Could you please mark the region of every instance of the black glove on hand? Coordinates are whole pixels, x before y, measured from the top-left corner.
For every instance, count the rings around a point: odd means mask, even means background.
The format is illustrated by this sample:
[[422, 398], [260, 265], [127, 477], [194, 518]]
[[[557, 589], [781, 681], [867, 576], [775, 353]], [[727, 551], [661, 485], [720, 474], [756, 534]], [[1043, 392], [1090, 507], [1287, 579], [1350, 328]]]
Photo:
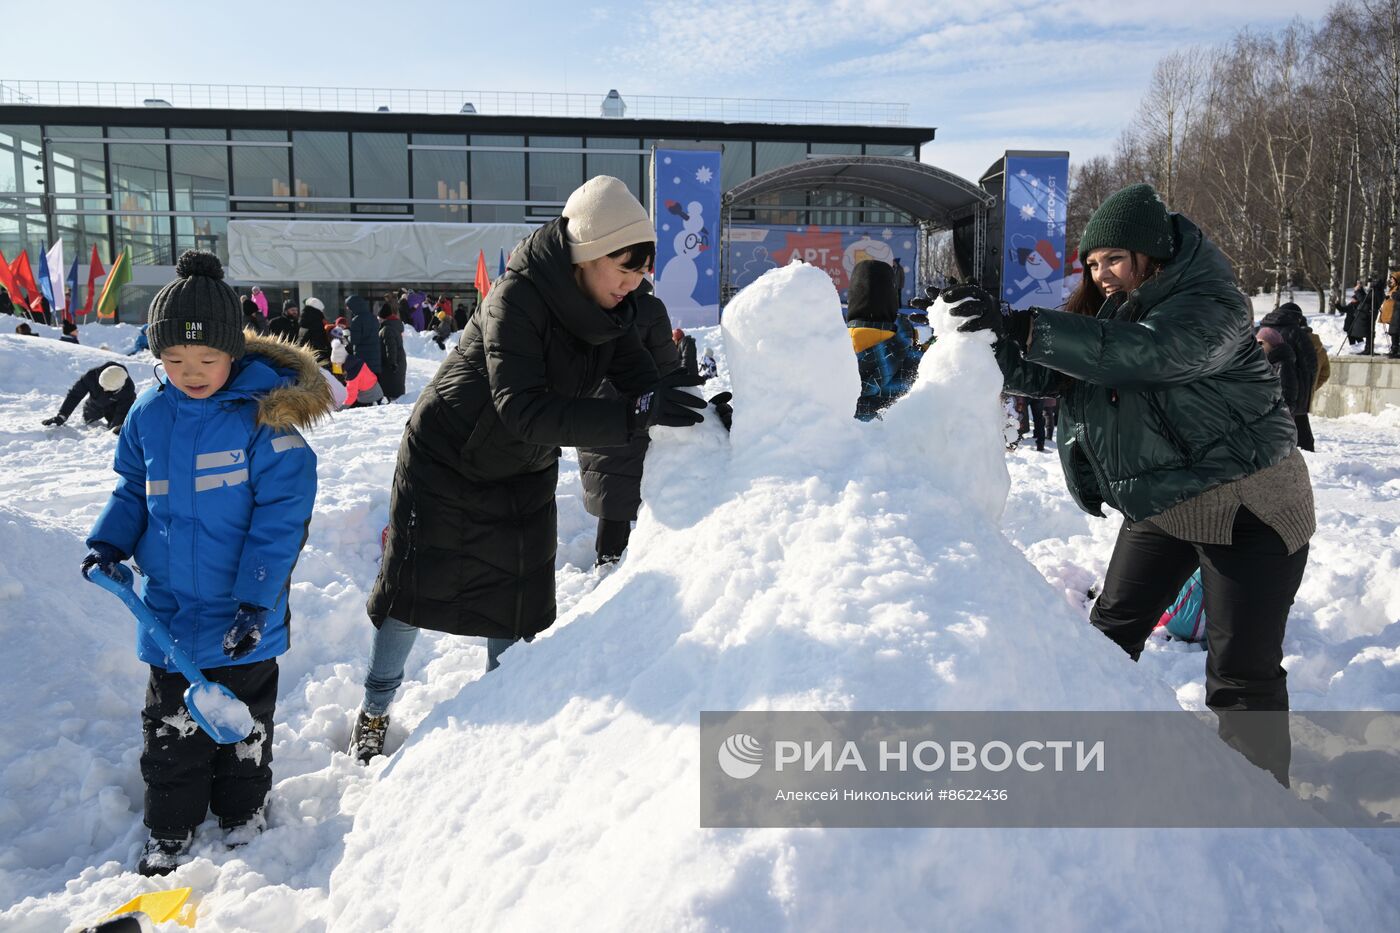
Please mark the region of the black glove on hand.
[[86, 555], [81, 564], [81, 570], [85, 573], [94, 566], [100, 571], [111, 576], [115, 565], [121, 562], [126, 557], [117, 548], [104, 542], [98, 541], [93, 543], [90, 552]]
[[59, 414], [47, 419], [46, 419], [41, 423], [45, 426], [62, 426], [66, 421], [66, 416]]
[[702, 380], [697, 376], [691, 376], [682, 369], [674, 371], [664, 376], [649, 390], [637, 398], [631, 410], [630, 421], [634, 427], [649, 427], [657, 424], [677, 427], [692, 426], [704, 420], [700, 412], [707, 404], [699, 397], [685, 391], [683, 387], [702, 385]]
[[224, 636], [222, 646], [223, 652], [232, 660], [239, 660], [254, 650], [260, 642], [264, 625], [269, 610], [247, 604], [241, 604], [234, 618], [233, 623]]
[[733, 409], [730, 403], [732, 399], [732, 393], [727, 391], [718, 394], [709, 399], [709, 404], [715, 408], [716, 414], [721, 423], [727, 431], [731, 430]]
[[1004, 333], [1004, 321], [997, 301], [979, 286], [972, 284], [954, 286], [941, 292], [937, 300], [951, 316], [963, 319], [956, 328], [960, 332], [973, 332], [981, 330], [990, 330], [1000, 338]]

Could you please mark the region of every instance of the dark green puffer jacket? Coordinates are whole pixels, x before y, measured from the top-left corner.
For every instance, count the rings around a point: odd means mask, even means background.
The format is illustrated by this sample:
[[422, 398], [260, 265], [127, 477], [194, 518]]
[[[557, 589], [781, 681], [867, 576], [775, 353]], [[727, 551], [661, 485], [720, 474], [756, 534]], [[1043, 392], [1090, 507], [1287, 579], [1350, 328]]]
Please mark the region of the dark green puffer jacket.
[[1278, 380], [1253, 339], [1252, 316], [1223, 254], [1185, 217], [1173, 213], [1175, 253], [1164, 269], [1130, 294], [1112, 296], [1095, 317], [1043, 310], [1036, 318], [1029, 352], [1023, 357], [1016, 343], [1003, 339], [995, 348], [1010, 393], [1035, 396], [1061, 394], [1058, 429], [1060, 457], [1070, 492], [1082, 509], [1099, 516], [1105, 502], [1138, 522], [1214, 487], [1237, 480], [1282, 461], [1296, 445], [1296, 428], [1284, 402]]

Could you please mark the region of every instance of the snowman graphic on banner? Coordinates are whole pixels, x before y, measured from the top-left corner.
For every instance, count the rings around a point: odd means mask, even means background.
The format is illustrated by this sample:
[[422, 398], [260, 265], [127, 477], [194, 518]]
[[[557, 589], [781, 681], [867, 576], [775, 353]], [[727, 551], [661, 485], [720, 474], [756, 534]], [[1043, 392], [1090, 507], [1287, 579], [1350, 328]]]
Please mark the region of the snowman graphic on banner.
[[720, 190], [718, 175], [720, 153], [712, 151], [658, 150], [656, 156], [654, 203], [657, 234], [655, 293], [664, 303], [673, 322], [678, 326], [707, 326], [718, 322], [718, 278], [716, 274], [717, 218], [719, 212]]

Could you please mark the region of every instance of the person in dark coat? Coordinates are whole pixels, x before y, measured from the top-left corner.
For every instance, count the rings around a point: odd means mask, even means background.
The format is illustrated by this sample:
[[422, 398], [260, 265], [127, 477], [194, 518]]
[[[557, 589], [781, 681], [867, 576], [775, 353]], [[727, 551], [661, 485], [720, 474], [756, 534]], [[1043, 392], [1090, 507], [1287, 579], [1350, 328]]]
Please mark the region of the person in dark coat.
[[[265, 334], [269, 323], [268, 319], [264, 317], [256, 304], [250, 301], [242, 301], [241, 307], [245, 329], [250, 331], [259, 336]], [[287, 305], [291, 305], [295, 309], [295, 302], [289, 300], [283, 304], [284, 313]]]
[[403, 343], [404, 326], [392, 306], [385, 305], [379, 312], [379, 342], [381, 354], [382, 368], [379, 383], [386, 397], [392, 401], [402, 396], [405, 392], [406, 370], [406, 356]]
[[681, 328], [674, 328], [671, 333], [673, 343], [682, 368], [688, 375], [698, 377], [699, 373], [699, 368], [696, 344], [694, 338], [685, 334]]
[[[636, 518], [641, 502], [641, 484], [644, 462], [650, 439], [646, 433], [640, 433], [626, 447], [578, 448], [578, 459], [586, 512], [598, 518], [595, 566], [602, 566], [619, 561], [628, 544], [632, 523]], [[671, 323], [663, 302], [655, 296], [649, 283], [644, 281], [633, 294], [637, 309], [636, 330], [660, 374], [668, 374], [682, 367], [673, 338]], [[615, 399], [622, 397], [608, 381], [595, 393], [598, 397]]]
[[298, 342], [312, 350], [319, 365], [325, 368], [329, 368], [331, 346], [325, 323], [324, 313], [318, 299], [312, 298], [303, 306], [299, 318]]
[[[560, 446], [625, 447], [655, 424], [686, 426], [698, 423], [705, 403], [682, 387], [699, 383], [677, 374], [661, 376], [636, 331], [636, 290], [655, 256], [655, 232], [648, 214], [620, 179], [597, 175], [571, 194], [560, 217], [540, 227], [525, 240], [419, 398], [405, 430], [394, 475], [384, 555], [366, 609], [376, 628], [363, 702], [352, 733], [351, 752], [362, 762], [382, 753], [390, 703], [402, 680], [405, 661], [420, 628], [487, 638], [487, 670], [513, 641], [531, 638], [555, 622], [556, 489]], [[594, 397], [604, 378], [617, 390], [619, 398]]]
[[1063, 311], [1032, 309], [1004, 317], [996, 300], [974, 285], [946, 290], [939, 299], [950, 315], [965, 319], [958, 330], [992, 330], [993, 349], [1009, 392], [1033, 396], [1060, 391], [1060, 458], [1070, 493], [1083, 510], [1101, 517], [1107, 504], [1125, 516], [1090, 622], [1136, 660], [1163, 612], [1199, 565], [1208, 625], [1205, 704], [1217, 713], [1221, 737], [1286, 786], [1290, 754], [1287, 679], [1282, 645], [1290, 608], [1303, 576], [1316, 519], [1310, 478], [1278, 380], [1254, 339], [1251, 310], [1223, 253], [1185, 216], [1169, 212], [1152, 186], [1137, 183], [1111, 195], [1090, 217], [1078, 246], [1086, 274]]
[[0, 314], [5, 314], [14, 315], [14, 304], [8, 292], [4, 287], [0, 287]]
[[[291, 342], [297, 342], [300, 328], [299, 311], [295, 302], [291, 300], [284, 302], [281, 314], [267, 323], [265, 332], [266, 336], [285, 340]], [[315, 307], [323, 312], [323, 306], [319, 299], [313, 298], [307, 299], [307, 305]]]
[[357, 295], [351, 295], [346, 298], [345, 306], [348, 313], [350, 330], [350, 342], [352, 351], [364, 361], [378, 377], [382, 378], [382, 366], [380, 349], [378, 320], [366, 300]]
[[1300, 375], [1295, 352], [1278, 330], [1268, 326], [1261, 326], [1256, 335], [1256, 339], [1275, 373], [1279, 378], [1284, 401], [1293, 413], [1304, 411], [1304, 399], [1307, 394], [1300, 382]]
[[893, 285], [897, 306], [903, 306], [903, 298], [906, 279], [906, 272], [905, 268], [900, 257], [894, 257], [892, 266], [893, 272]]
[[79, 344], [78, 329], [77, 324], [70, 320], [64, 320], [62, 324], [62, 334], [59, 341], [75, 344]]
[[855, 418], [868, 422], [906, 392], [912, 382], [909, 356], [913, 347], [900, 329], [898, 309], [893, 284], [893, 271], [890, 265], [877, 260], [861, 260], [852, 270], [848, 292], [847, 326], [856, 356], [861, 382], [861, 394], [857, 400]]
[[1400, 301], [1400, 272], [1392, 272], [1389, 279], [1389, 289], [1386, 300], [1390, 304], [1391, 313], [1387, 322], [1386, 330], [1389, 340], [1389, 347], [1386, 355], [1390, 358], [1400, 358], [1400, 308], [1396, 308]]
[[1314, 451], [1314, 440], [1309, 418], [1312, 395], [1319, 367], [1307, 319], [1296, 303], [1288, 302], [1264, 316], [1260, 326], [1275, 329], [1292, 351], [1297, 389], [1294, 396], [1284, 395], [1295, 421], [1299, 449]]
[[79, 404], [83, 402], [82, 420], [85, 425], [104, 420], [106, 427], [118, 432], [136, 398], [134, 383], [125, 367], [117, 363], [106, 363], [90, 369], [74, 383], [56, 415], [43, 421], [43, 426], [62, 426]]

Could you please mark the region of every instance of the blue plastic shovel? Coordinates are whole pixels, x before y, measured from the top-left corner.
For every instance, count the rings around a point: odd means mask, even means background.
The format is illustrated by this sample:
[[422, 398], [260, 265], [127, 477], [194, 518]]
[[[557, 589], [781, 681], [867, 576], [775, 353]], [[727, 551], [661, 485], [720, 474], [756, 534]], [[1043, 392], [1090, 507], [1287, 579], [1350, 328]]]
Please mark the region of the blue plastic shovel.
[[245, 704], [225, 685], [210, 682], [176, 644], [169, 631], [155, 616], [133, 589], [133, 574], [125, 564], [114, 564], [112, 576], [90, 567], [83, 571], [85, 578], [120, 598], [137, 619], [139, 625], [191, 684], [183, 696], [184, 703], [195, 723], [218, 744], [239, 743], [251, 733], [254, 722]]

